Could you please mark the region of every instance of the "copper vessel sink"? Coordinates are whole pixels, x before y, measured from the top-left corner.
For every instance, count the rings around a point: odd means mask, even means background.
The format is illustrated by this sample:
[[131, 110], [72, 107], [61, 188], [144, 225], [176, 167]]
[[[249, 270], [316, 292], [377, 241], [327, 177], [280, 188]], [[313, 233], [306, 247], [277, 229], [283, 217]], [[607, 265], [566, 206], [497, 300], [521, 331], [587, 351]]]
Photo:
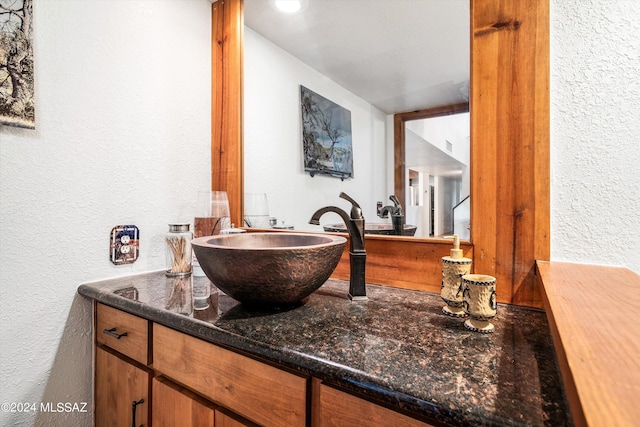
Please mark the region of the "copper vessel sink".
[[329, 277], [337, 266], [347, 241], [344, 237], [331, 235], [281, 232], [273, 233], [251, 233], [200, 237], [192, 240], [192, 246], [199, 263], [205, 273], [214, 285], [231, 297], [243, 303], [250, 305], [284, 306], [298, 303], [320, 287]]

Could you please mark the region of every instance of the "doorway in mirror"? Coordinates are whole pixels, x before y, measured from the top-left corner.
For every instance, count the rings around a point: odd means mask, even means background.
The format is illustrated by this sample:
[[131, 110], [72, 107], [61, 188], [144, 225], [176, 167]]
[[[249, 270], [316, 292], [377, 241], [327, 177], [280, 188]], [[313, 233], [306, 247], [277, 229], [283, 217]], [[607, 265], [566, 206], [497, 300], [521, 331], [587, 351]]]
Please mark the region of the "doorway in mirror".
[[415, 224], [419, 227], [415, 236], [424, 237], [440, 237], [452, 234], [459, 234], [462, 239], [469, 239], [469, 230], [470, 214], [469, 210], [470, 180], [469, 167], [470, 139], [469, 112], [407, 121], [404, 128], [405, 143], [405, 175], [407, 179], [405, 198], [407, 202], [407, 221]]

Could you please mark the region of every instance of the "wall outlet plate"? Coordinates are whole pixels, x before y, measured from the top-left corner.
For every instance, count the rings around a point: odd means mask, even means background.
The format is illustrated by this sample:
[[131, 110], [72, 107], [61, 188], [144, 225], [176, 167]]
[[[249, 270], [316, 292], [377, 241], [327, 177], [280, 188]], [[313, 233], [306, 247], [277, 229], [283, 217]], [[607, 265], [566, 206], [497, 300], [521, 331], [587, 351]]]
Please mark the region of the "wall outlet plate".
[[130, 264], [136, 261], [139, 255], [139, 229], [134, 225], [119, 225], [112, 228], [110, 240], [110, 258], [112, 263], [116, 265]]

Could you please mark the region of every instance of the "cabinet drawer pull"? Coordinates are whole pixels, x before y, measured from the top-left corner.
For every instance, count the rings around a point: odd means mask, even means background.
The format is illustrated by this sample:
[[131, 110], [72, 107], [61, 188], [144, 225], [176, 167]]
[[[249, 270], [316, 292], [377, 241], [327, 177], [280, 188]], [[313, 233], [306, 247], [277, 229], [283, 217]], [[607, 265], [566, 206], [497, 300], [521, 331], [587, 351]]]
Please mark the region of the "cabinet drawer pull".
[[115, 339], [119, 339], [128, 335], [128, 333], [126, 332], [119, 334], [115, 332], [118, 329], [114, 327], [115, 328], [108, 329], [104, 329], [103, 332], [104, 333], [111, 336], [117, 338]]
[[[133, 401], [132, 404], [132, 427], [136, 427], [136, 409], [138, 405], [144, 403], [144, 399], [140, 399], [139, 401]], [[142, 425], [139, 427], [143, 427]]]

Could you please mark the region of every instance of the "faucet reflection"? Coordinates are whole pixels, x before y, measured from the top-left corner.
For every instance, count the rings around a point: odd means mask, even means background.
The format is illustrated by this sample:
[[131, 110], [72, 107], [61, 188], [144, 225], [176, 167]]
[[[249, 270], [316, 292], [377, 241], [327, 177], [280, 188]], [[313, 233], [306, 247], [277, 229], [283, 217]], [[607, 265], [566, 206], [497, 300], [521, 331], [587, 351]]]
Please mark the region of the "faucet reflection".
[[389, 198], [394, 204], [394, 206], [386, 206], [382, 208], [378, 216], [382, 218], [387, 218], [389, 213], [391, 213], [392, 223], [395, 236], [396, 235], [405, 235], [405, 218], [402, 207], [399, 201], [395, 195], [391, 195]]
[[328, 212], [333, 212], [339, 215], [343, 220], [347, 228], [350, 239], [350, 277], [349, 298], [353, 300], [366, 300], [365, 275], [366, 255], [364, 239], [365, 221], [360, 206], [349, 196], [343, 192], [338, 196], [352, 203], [352, 207], [350, 216], [343, 210], [334, 206], [330, 206], [324, 207], [316, 211], [312, 216], [309, 222], [310, 224], [319, 225], [319, 220], [322, 215]]

